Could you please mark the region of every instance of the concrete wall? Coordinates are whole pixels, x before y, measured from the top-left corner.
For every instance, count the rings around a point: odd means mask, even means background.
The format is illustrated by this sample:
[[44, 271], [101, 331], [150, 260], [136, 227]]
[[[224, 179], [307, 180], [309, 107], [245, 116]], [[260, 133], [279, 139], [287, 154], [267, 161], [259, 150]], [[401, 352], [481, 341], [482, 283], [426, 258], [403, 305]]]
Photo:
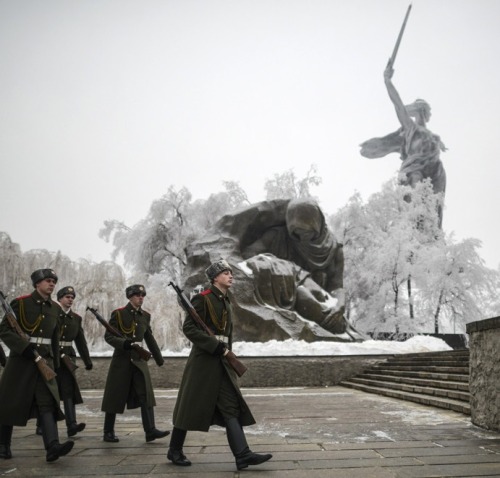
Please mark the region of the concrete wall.
[[[360, 373], [371, 366], [384, 361], [393, 355], [361, 355], [357, 356], [263, 357], [238, 357], [249, 369], [240, 380], [240, 386], [245, 387], [304, 387], [336, 385], [341, 381]], [[187, 357], [166, 357], [164, 366], [158, 367], [152, 359], [149, 363], [154, 388], [178, 388], [186, 362]], [[79, 360], [80, 368], [76, 371], [81, 389], [104, 389], [110, 358], [93, 358], [94, 368], [87, 372]]]
[[473, 423], [483, 428], [500, 431], [500, 317], [496, 317], [467, 324], [467, 332], [469, 335], [470, 365], [471, 419]]

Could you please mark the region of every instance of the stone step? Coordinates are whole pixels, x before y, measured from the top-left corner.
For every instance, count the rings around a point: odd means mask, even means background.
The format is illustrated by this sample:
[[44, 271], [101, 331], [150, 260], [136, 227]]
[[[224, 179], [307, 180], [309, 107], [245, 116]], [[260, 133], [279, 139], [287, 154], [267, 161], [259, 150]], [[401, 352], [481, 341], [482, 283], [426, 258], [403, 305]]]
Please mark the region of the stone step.
[[401, 360], [389, 359], [385, 364], [392, 367], [393, 366], [443, 366], [445, 367], [456, 366], [468, 368], [469, 366], [469, 361], [464, 359], [459, 361], [451, 359], [443, 360], [445, 359], [435, 360], [411, 359]]
[[470, 395], [468, 391], [461, 391], [454, 389], [450, 389], [439, 387], [420, 386], [406, 383], [387, 381], [382, 381], [379, 379], [371, 379], [364, 376], [350, 378], [350, 382], [360, 384], [387, 389], [396, 390], [413, 393], [448, 398], [465, 402], [468, 404], [470, 400]]
[[402, 377], [419, 378], [424, 379], [446, 381], [460, 382], [469, 383], [469, 374], [454, 374], [438, 372], [416, 371], [411, 371], [393, 370], [380, 368], [378, 369], [370, 368], [364, 372], [375, 372], [380, 374], [387, 375]]
[[469, 374], [469, 367], [462, 367], [452, 366], [448, 367], [444, 366], [424, 365], [417, 365], [403, 366], [386, 363], [375, 365], [372, 369], [379, 370], [385, 370], [389, 368], [394, 369], [401, 371], [406, 371], [419, 372], [423, 371], [439, 373], [458, 374]]
[[394, 398], [406, 400], [425, 405], [451, 410], [470, 415], [470, 405], [465, 402], [448, 398], [444, 398], [409, 392], [387, 389], [381, 387], [361, 384], [349, 380], [341, 383], [341, 385], [370, 393], [373, 393]]
[[460, 349], [456, 350], [444, 351], [424, 352], [421, 352], [402, 354], [399, 356], [420, 358], [437, 357], [442, 357], [446, 356], [458, 358], [461, 357], [469, 357], [469, 349]]
[[464, 381], [460, 382], [456, 381], [445, 381], [432, 379], [418, 378], [414, 378], [406, 376], [388, 375], [379, 374], [374, 372], [367, 372], [359, 376], [359, 377], [388, 382], [404, 383], [419, 386], [437, 388], [442, 388], [467, 392], [469, 391], [469, 385], [468, 381]]

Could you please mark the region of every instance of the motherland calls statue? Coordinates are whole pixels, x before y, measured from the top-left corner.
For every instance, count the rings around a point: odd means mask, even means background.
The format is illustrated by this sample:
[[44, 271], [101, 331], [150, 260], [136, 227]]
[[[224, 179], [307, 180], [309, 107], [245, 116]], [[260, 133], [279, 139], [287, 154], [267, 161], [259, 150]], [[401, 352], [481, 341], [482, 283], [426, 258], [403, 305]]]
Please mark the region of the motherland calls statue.
[[308, 340], [352, 340], [344, 315], [343, 269], [344, 265], [342, 244], [338, 243], [326, 223], [322, 211], [314, 201], [297, 199], [264, 201], [225, 216], [216, 223], [206, 236], [189, 247], [185, 289], [187, 293], [208, 282], [202, 273], [209, 264], [222, 257], [231, 264], [235, 280], [232, 289], [232, 302], [238, 319], [235, 324], [235, 339], [253, 341], [281, 340], [289, 338]]
[[[442, 193], [443, 202], [446, 186], [446, 174], [440, 158], [440, 152], [447, 150], [439, 136], [433, 133], [425, 126], [431, 115], [431, 109], [428, 103], [420, 98], [413, 103], [405, 106], [392, 82], [394, 71], [393, 67], [396, 55], [411, 7], [410, 5], [392, 55], [384, 72], [384, 80], [390, 98], [395, 108], [397, 116], [401, 126], [398, 130], [384, 137], [370, 139], [362, 143], [360, 153], [367, 158], [379, 158], [393, 152], [399, 152], [402, 162], [399, 174], [399, 181], [404, 185], [415, 186], [417, 182], [430, 178], [434, 193]], [[441, 201], [438, 212], [439, 227], [442, 227], [443, 206]]]

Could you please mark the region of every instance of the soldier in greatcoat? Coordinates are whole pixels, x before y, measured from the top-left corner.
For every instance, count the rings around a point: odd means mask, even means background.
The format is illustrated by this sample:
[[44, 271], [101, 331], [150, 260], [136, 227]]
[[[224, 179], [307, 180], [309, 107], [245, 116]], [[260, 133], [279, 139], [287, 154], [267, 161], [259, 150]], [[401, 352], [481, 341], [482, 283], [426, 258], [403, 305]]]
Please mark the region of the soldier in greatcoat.
[[48, 462], [54, 461], [70, 452], [74, 444], [73, 440], [59, 443], [57, 420], [63, 420], [64, 416], [60, 408], [60, 400], [56, 378], [46, 381], [41, 375], [34, 360], [45, 360], [53, 370], [59, 368], [59, 329], [58, 324], [61, 307], [50, 298], [58, 279], [54, 271], [50, 269], [40, 269], [32, 272], [31, 279], [35, 289], [31, 294], [16, 298], [10, 304], [17, 318], [18, 324], [26, 336], [22, 338], [9, 324], [6, 314], [0, 324], [0, 337], [11, 351], [0, 381], [0, 458], [8, 459], [12, 457], [11, 448], [11, 441], [13, 426], [25, 426], [30, 418], [38, 418], [40, 424]]
[[106, 342], [115, 348], [108, 372], [102, 404], [102, 410], [105, 414], [103, 441], [114, 443], [119, 441], [114, 432], [114, 426], [117, 413], [123, 413], [126, 405], [128, 409], [141, 407], [141, 416], [147, 443], [166, 436], [171, 432], [158, 430], [155, 425], [154, 410], [156, 403], [148, 365], [133, 348], [133, 344], [145, 342], [157, 365], [162, 366], [164, 362], [161, 352], [152, 332], [151, 323], [151, 315], [142, 308], [146, 291], [143, 285], [137, 284], [126, 287], [126, 297], [130, 300], [125, 307], [113, 311], [109, 323], [114, 328], [123, 336], [118, 337], [107, 331], [105, 335]]
[[208, 267], [205, 272], [211, 283], [210, 288], [192, 297], [192, 304], [200, 317], [215, 334], [211, 336], [199, 327], [188, 313], [183, 324], [183, 332], [192, 343], [192, 349], [186, 364], [173, 415], [173, 429], [167, 457], [173, 463], [180, 466], [188, 466], [192, 464], [183, 453], [183, 447], [188, 430], [208, 431], [211, 425], [215, 424], [226, 428], [228, 443], [235, 457], [237, 470], [262, 463], [272, 458], [272, 454], [255, 454], [249, 448], [242, 427], [254, 424], [255, 420], [240, 391], [236, 374], [224, 358], [224, 354], [231, 350], [232, 336], [232, 311], [228, 291], [233, 281], [232, 269], [226, 260], [221, 259]]
[[59, 340], [61, 364], [58, 370], [57, 380], [61, 399], [64, 405], [64, 411], [66, 419], [67, 433], [69, 437], [73, 436], [85, 429], [86, 423], [77, 423], [75, 405], [83, 403], [83, 401], [74, 371], [76, 368], [76, 353], [73, 345], [73, 341], [79, 354], [85, 365], [86, 370], [91, 370], [93, 366], [90, 356], [82, 324], [82, 317], [74, 312], [71, 308], [76, 295], [75, 289], [69, 285], [60, 289], [57, 293], [57, 299], [61, 307], [60, 322], [60, 335]]

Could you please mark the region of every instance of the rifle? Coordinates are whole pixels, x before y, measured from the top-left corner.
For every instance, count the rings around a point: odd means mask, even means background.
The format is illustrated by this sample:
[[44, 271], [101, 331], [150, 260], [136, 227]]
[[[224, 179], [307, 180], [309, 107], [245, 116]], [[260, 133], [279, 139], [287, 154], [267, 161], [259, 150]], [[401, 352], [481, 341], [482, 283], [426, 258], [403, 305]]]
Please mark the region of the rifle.
[[[87, 306], [86, 310], [89, 310], [96, 318], [106, 329], [110, 334], [116, 337], [127, 339], [127, 337], [121, 333], [111, 325], [98, 313], [96, 309]], [[148, 361], [152, 357], [152, 353], [142, 347], [136, 343], [132, 343], [131, 348], [137, 352], [141, 359]]]
[[72, 373], [74, 373], [77, 368], [79, 368], [71, 359], [68, 355], [64, 354], [61, 354], [61, 360], [69, 371]]
[[[173, 287], [179, 298], [182, 306], [195, 322], [210, 336], [216, 336], [200, 317], [189, 300], [181, 289], [171, 281], [169, 285]], [[225, 357], [228, 363], [240, 378], [247, 370], [247, 368], [230, 349], [226, 349], [223, 356]]]
[[398, 51], [407, 22], [412, 7], [411, 3], [408, 8], [401, 28], [394, 48], [391, 57], [388, 62], [388, 66], [393, 67]]
[[[11, 306], [6, 300], [6, 296], [0, 290], [0, 300], [5, 313], [5, 317], [7, 320], [9, 325], [21, 338], [25, 340], [28, 345], [30, 344], [30, 336], [23, 331], [19, 324], [16, 316]], [[35, 357], [34, 361], [40, 373], [44, 379], [47, 382], [55, 378], [57, 374], [51, 368], [45, 359], [39, 355], [39, 354], [34, 348], [33, 351]]]
[[5, 352], [3, 349], [3, 348], [0, 344], [0, 365], [3, 367], [5, 367], [7, 359]]

